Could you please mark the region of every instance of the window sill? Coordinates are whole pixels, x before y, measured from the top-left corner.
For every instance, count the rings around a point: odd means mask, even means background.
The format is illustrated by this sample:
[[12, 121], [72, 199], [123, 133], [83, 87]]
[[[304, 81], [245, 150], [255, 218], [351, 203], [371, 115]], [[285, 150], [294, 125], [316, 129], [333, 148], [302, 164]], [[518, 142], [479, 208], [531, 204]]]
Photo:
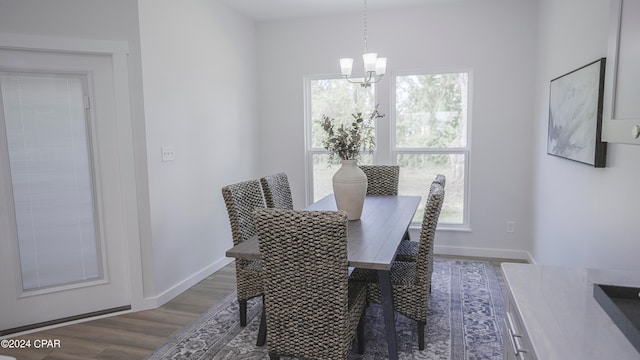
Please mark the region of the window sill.
[[[471, 228], [465, 225], [454, 225], [444, 224], [437, 227], [437, 231], [458, 232], [472, 232]], [[410, 230], [420, 231], [421, 229], [421, 225], [419, 224], [412, 225], [410, 226]]]

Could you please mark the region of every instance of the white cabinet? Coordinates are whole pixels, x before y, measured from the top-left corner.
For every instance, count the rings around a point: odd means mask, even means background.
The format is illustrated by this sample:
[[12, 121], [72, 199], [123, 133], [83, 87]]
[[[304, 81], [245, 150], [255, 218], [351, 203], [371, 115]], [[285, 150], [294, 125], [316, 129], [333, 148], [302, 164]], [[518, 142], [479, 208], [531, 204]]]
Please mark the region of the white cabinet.
[[527, 264], [503, 263], [502, 268], [507, 289], [505, 311], [504, 338], [504, 359], [527, 360], [565, 360], [570, 359], [593, 360], [611, 359], [622, 360], [640, 360], [640, 354], [605, 312], [593, 297], [593, 283], [636, 287], [640, 286], [640, 272], [556, 267]]
[[514, 301], [510, 291], [507, 295], [505, 306], [505, 312], [503, 338], [504, 350], [504, 360], [533, 360], [537, 359], [531, 345], [528, 335], [524, 329], [521, 318], [517, 310], [514, 306]]

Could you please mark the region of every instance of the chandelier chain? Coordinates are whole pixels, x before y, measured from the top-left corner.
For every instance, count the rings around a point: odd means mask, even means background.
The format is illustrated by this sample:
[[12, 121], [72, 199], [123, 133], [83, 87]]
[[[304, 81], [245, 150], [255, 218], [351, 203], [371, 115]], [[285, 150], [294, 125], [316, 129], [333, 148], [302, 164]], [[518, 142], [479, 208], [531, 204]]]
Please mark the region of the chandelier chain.
[[363, 18], [364, 26], [364, 52], [366, 55], [367, 51], [367, 37], [368, 25], [368, 21], [367, 16], [368, 18], [367, 9], [367, 0], [364, 0], [364, 14]]

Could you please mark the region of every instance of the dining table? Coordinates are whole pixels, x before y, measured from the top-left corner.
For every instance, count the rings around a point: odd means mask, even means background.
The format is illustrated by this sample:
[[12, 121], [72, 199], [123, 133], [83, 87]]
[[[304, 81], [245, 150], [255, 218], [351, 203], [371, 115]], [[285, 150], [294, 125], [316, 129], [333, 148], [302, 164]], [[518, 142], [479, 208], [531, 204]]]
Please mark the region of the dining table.
[[[381, 292], [381, 300], [389, 355], [389, 359], [398, 359], [397, 342], [390, 272], [398, 247], [410, 225], [421, 200], [421, 196], [399, 196], [366, 196], [360, 220], [349, 220], [347, 231], [348, 266], [352, 267], [377, 271], [379, 285]], [[257, 235], [233, 247], [226, 252], [226, 256], [238, 259], [260, 259], [260, 254]], [[330, 194], [315, 202], [304, 209], [310, 211], [333, 211], [337, 210], [334, 194]], [[259, 346], [264, 344], [264, 328], [261, 324], [258, 342]]]

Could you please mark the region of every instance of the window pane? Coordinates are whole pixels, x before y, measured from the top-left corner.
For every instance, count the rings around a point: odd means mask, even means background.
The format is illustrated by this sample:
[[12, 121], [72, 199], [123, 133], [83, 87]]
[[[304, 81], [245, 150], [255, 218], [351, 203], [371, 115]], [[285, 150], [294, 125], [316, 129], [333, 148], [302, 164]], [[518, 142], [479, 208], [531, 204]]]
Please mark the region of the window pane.
[[468, 78], [467, 73], [453, 73], [447, 74], [411, 75], [396, 77], [396, 147], [401, 148], [455, 148], [466, 147], [468, 89]]
[[421, 224], [424, 214], [424, 208], [430, 187], [437, 174], [442, 174], [446, 176], [445, 197], [439, 220], [440, 223], [462, 224], [464, 220], [463, 214], [464, 200], [465, 154], [399, 154], [396, 161], [401, 166], [399, 191], [400, 195], [421, 195], [422, 199], [413, 221]]
[[311, 147], [316, 148], [323, 148], [322, 143], [324, 133], [319, 124], [323, 114], [335, 119], [337, 123], [349, 124], [352, 120], [351, 114], [358, 112], [369, 114], [375, 107], [374, 86], [363, 88], [357, 84], [352, 84], [343, 79], [322, 79], [318, 80], [311, 80]]
[[315, 154], [312, 156], [313, 162], [313, 183], [314, 195], [313, 200], [314, 202], [333, 192], [332, 185], [332, 175], [336, 172], [340, 165], [331, 165], [330, 163], [328, 154]]

